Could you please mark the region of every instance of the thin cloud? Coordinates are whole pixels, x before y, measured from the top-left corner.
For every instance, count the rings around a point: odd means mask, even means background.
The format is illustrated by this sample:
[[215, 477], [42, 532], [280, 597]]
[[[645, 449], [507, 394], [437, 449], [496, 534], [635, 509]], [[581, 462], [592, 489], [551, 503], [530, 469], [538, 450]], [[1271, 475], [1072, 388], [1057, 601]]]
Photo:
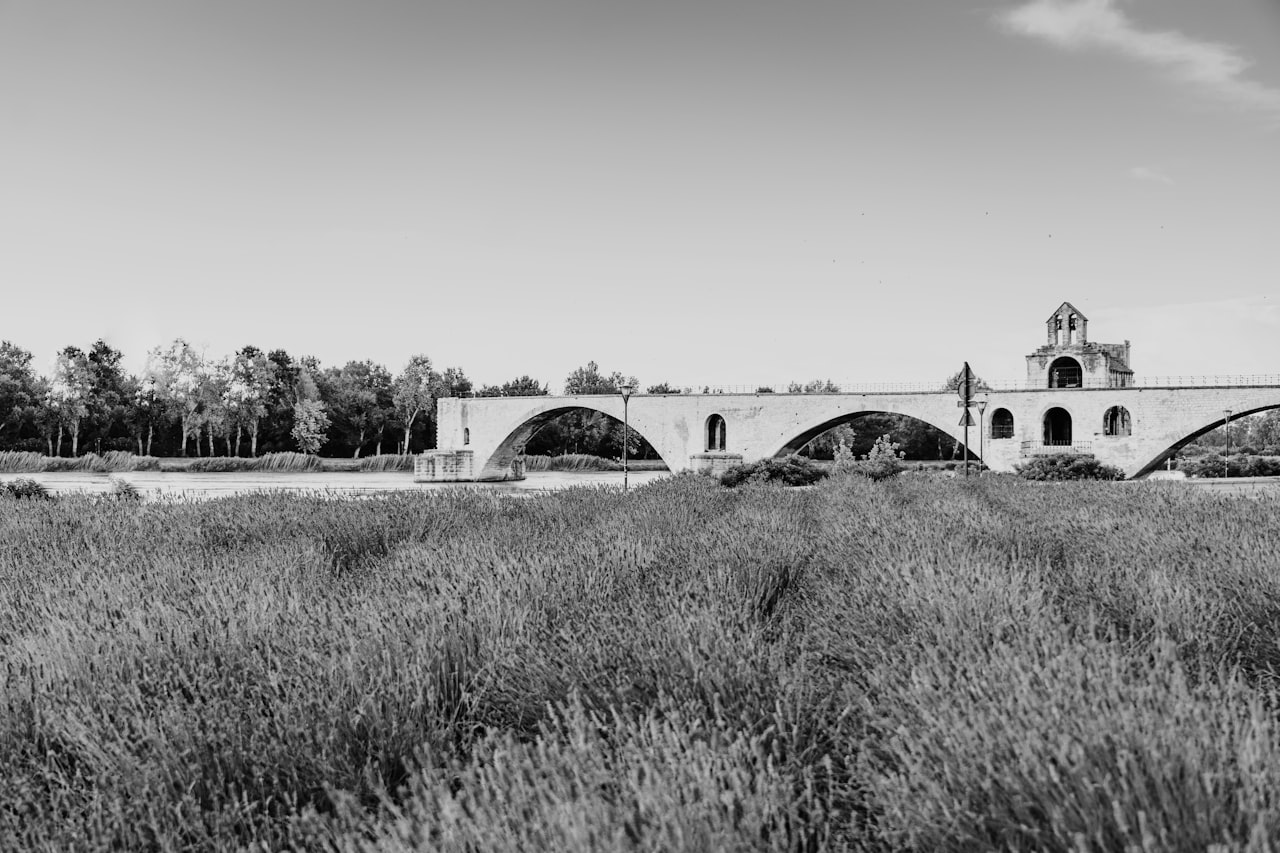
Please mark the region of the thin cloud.
[[1169, 175], [1157, 168], [1146, 166], [1134, 166], [1129, 171], [1130, 176], [1138, 180], [1160, 183], [1172, 186], [1176, 182]]
[[1246, 76], [1250, 63], [1233, 45], [1199, 40], [1176, 31], [1143, 31], [1118, 6], [1117, 0], [1031, 0], [1019, 6], [997, 13], [995, 20], [1006, 32], [1043, 40], [1065, 49], [1095, 49], [1106, 50], [1157, 68], [1175, 80], [1194, 86], [1209, 96], [1238, 108], [1261, 112], [1280, 119], [1280, 92]]

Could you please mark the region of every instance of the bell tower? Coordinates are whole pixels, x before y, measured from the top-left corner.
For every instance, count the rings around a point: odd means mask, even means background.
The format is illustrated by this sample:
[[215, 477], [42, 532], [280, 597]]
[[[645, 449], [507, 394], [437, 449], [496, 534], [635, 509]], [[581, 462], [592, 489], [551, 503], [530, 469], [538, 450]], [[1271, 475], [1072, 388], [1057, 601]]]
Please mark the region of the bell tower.
[[1087, 333], [1088, 320], [1074, 305], [1064, 301], [1046, 320], [1046, 343], [1027, 357], [1027, 386], [1034, 388], [1126, 387], [1132, 383], [1133, 372], [1130, 366], [1130, 344], [1104, 344], [1089, 341]]

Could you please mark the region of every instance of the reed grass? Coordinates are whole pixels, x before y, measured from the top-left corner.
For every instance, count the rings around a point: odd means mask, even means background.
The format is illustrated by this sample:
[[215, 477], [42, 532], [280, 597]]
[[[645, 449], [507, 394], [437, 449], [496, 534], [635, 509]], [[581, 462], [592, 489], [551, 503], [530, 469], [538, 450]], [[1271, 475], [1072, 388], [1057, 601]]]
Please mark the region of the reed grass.
[[27, 451], [0, 451], [0, 473], [80, 472], [108, 473], [138, 471], [160, 471], [160, 461], [157, 457], [141, 456], [125, 451], [108, 451], [101, 455], [92, 452], [76, 457], [50, 457]]
[[758, 484], [728, 491], [707, 478], [682, 475], [631, 490], [583, 488], [519, 499], [476, 490], [401, 493], [352, 503], [265, 493], [196, 503], [68, 496], [57, 502], [11, 501], [0, 514], [0, 849], [7, 850], [884, 850], [1263, 850], [1280, 828], [1280, 503], [1141, 484], [838, 478], [801, 491]]
[[549, 471], [605, 471], [622, 470], [621, 464], [612, 460], [589, 454], [564, 454], [556, 456], [528, 455], [523, 457], [526, 471], [542, 472]]
[[416, 455], [412, 454], [380, 454], [359, 459], [358, 470], [366, 472], [401, 471], [414, 471]]

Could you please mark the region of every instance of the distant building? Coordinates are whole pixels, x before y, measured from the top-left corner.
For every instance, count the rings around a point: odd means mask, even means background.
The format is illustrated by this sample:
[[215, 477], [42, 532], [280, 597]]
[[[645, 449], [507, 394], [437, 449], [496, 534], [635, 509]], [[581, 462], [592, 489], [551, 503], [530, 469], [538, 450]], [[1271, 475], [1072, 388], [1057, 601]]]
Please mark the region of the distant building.
[[1130, 386], [1134, 376], [1130, 360], [1130, 343], [1127, 339], [1123, 344], [1108, 344], [1088, 341], [1087, 318], [1069, 302], [1063, 302], [1046, 321], [1047, 343], [1027, 356], [1027, 387], [1058, 388], [1121, 388]]

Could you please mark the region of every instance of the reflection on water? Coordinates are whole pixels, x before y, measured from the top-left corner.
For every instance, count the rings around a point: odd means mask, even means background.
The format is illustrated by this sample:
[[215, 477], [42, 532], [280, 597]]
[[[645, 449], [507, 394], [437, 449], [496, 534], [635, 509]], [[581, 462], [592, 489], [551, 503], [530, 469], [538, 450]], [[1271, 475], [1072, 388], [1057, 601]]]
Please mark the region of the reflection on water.
[[[146, 497], [171, 496], [206, 498], [261, 491], [284, 491], [300, 493], [326, 493], [342, 495], [364, 495], [398, 491], [435, 490], [453, 488], [476, 488], [521, 494], [557, 490], [579, 485], [601, 485], [623, 487], [623, 472], [566, 472], [530, 472], [525, 480], [491, 483], [414, 483], [412, 472], [375, 472], [323, 473], [274, 472], [190, 473], [128, 472], [110, 474], [67, 472], [20, 474], [0, 474], [0, 482], [21, 478], [35, 479], [55, 493], [82, 493], [97, 494], [109, 492], [115, 479], [131, 483]], [[630, 472], [629, 483], [634, 487], [670, 475], [666, 471]]]

